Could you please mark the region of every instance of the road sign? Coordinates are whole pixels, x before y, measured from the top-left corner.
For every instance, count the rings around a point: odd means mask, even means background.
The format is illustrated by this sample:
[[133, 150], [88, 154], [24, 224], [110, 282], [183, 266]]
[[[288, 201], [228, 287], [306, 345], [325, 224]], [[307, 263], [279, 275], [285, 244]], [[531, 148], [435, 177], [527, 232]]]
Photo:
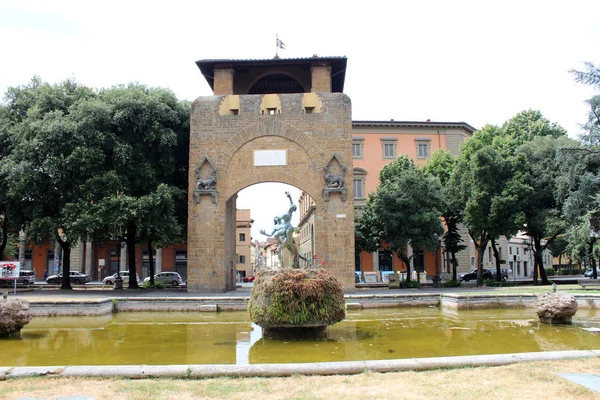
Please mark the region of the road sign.
[[14, 279], [18, 278], [19, 277], [20, 267], [20, 262], [0, 262], [0, 274], [3, 278]]

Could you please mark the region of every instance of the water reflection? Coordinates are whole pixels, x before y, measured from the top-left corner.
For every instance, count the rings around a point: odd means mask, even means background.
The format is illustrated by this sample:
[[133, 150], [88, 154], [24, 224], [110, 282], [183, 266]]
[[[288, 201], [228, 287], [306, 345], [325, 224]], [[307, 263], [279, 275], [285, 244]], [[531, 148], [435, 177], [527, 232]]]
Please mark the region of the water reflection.
[[245, 312], [215, 313], [125, 313], [96, 317], [36, 317], [22, 332], [21, 338], [0, 340], [1, 366], [148, 364], [238, 364], [341, 361], [545, 351], [555, 350], [593, 349], [598, 347], [598, 334], [581, 329], [587, 327], [600, 327], [600, 313], [596, 310], [580, 310], [575, 317], [573, 326], [556, 326], [539, 324], [532, 309], [445, 312], [435, 308], [391, 309], [349, 311], [344, 321], [328, 328], [325, 337], [308, 339], [304, 338], [265, 339], [261, 328], [251, 323]]

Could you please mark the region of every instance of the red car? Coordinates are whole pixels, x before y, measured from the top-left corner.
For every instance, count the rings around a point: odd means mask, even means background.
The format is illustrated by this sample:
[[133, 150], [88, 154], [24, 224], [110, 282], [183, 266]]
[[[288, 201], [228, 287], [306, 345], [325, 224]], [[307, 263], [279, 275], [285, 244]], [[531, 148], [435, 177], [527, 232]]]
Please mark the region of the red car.
[[243, 280], [244, 283], [249, 283], [254, 281], [256, 277], [257, 276], [253, 275], [249, 277], [244, 277]]

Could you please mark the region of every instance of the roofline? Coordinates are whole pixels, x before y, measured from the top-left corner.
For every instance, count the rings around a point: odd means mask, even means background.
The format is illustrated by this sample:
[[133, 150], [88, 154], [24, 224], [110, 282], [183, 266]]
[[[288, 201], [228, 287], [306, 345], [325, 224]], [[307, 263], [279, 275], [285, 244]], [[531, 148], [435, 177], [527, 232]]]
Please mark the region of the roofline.
[[365, 121], [352, 121], [352, 127], [355, 128], [375, 127], [408, 128], [458, 128], [463, 129], [470, 133], [473, 133], [478, 130], [466, 122], [443, 122], [421, 121], [381, 121], [367, 120]]
[[343, 56], [330, 56], [324, 57], [312, 56], [314, 57], [296, 58], [255, 59], [207, 59], [199, 60], [195, 62], [211, 88], [214, 89], [214, 82], [213, 71], [214, 67], [235, 69], [236, 67], [243, 68], [243, 67], [269, 65], [291, 65], [301, 63], [310, 63], [314, 65], [319, 65], [323, 63], [327, 63], [332, 67], [331, 74], [332, 91], [338, 92], [342, 93], [344, 88], [345, 74], [347, 66], [347, 57]]

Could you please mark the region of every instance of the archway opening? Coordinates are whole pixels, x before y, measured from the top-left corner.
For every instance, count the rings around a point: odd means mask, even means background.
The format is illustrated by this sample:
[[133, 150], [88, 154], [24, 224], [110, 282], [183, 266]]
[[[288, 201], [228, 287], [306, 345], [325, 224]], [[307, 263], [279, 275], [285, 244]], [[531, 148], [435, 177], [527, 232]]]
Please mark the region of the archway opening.
[[[291, 212], [291, 224], [293, 228], [293, 237], [287, 239], [294, 241], [300, 257], [300, 266], [306, 266], [314, 260], [315, 253], [315, 229], [314, 225], [316, 210], [316, 201], [301, 189], [288, 184], [277, 182], [263, 182], [246, 187], [235, 194], [227, 201], [230, 218], [226, 220], [227, 232], [232, 233], [226, 237], [228, 253], [233, 255], [232, 260], [235, 267], [235, 278], [238, 283], [245, 284], [253, 276], [262, 270], [282, 268], [282, 264], [289, 267], [293, 262], [293, 254], [285, 248], [280, 256], [278, 251], [279, 241], [286, 239], [280, 236], [279, 240], [275, 237], [279, 230], [282, 222], [277, 219], [291, 211], [294, 204], [296, 209]], [[232, 220], [234, 214], [236, 221]], [[286, 193], [290, 194], [289, 198]]]
[[304, 88], [297, 79], [289, 75], [280, 73], [272, 73], [274, 74], [269, 74], [261, 78], [253, 84], [249, 90], [249, 94], [296, 93], [303, 93], [305, 92]]

